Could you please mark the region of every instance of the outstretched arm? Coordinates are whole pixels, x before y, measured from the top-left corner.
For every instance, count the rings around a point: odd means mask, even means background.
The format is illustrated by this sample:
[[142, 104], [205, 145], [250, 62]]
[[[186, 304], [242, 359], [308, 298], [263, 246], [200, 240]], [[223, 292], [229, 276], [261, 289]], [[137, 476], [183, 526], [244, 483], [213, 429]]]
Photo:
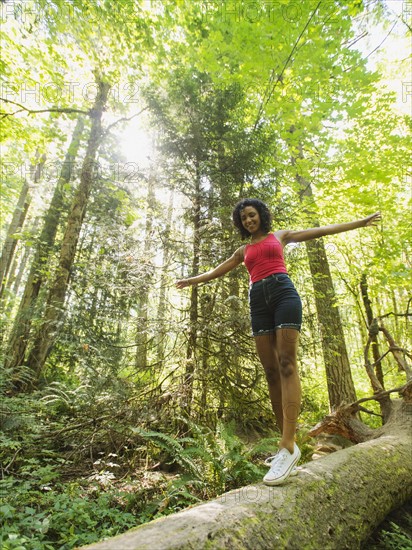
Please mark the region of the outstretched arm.
[[197, 276], [184, 279], [180, 280], [176, 282], [176, 286], [178, 289], [182, 289], [188, 286], [195, 285], [203, 282], [207, 282], [213, 279], [220, 277], [224, 275], [239, 265], [243, 261], [244, 257], [244, 247], [240, 247], [231, 257], [219, 265], [215, 268], [207, 272]]
[[362, 227], [376, 225], [376, 223], [380, 221], [381, 217], [380, 211], [373, 214], [365, 218], [351, 222], [312, 228], [304, 230], [281, 230], [275, 233], [284, 246], [289, 243], [302, 242], [318, 238], [323, 236], [335, 234], [348, 231]]

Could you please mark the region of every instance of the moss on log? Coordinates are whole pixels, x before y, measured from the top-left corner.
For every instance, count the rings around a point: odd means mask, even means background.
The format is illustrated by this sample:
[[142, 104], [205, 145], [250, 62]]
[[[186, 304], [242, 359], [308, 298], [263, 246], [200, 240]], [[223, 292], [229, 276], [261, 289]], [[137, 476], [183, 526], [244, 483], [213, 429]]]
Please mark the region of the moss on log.
[[252, 550], [265, 549], [312, 550], [321, 548], [334, 550], [357, 549], [389, 513], [412, 497], [412, 435], [411, 430], [412, 404], [404, 403], [398, 407], [396, 428], [392, 425], [391, 433], [383, 433], [378, 437], [332, 454], [303, 466], [298, 476], [290, 478], [282, 487], [268, 487], [262, 484], [251, 485], [229, 492], [214, 500], [148, 523], [111, 539], [85, 547], [89, 550], [112, 550], [227, 549]]

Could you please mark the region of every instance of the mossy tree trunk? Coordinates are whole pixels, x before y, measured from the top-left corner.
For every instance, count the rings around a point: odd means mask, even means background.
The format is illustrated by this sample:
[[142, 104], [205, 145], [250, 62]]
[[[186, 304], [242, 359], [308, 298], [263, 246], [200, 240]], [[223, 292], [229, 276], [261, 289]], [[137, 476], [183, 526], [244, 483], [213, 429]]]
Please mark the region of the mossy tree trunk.
[[28, 364], [34, 373], [34, 381], [38, 380], [50, 351], [58, 333], [64, 311], [64, 304], [71, 271], [84, 218], [90, 194], [95, 177], [94, 171], [95, 167], [97, 152], [102, 136], [102, 126], [101, 121], [103, 112], [107, 102], [110, 84], [97, 76], [98, 91], [94, 105], [90, 112], [92, 123], [85, 156], [81, 171], [80, 183], [76, 191], [68, 218], [60, 253], [59, 263], [54, 281], [50, 288], [43, 323], [36, 336], [28, 357]]
[[[18, 240], [15, 234], [23, 228], [31, 201], [32, 197], [30, 191], [30, 186], [29, 181], [25, 180], [19, 196], [18, 202], [13, 214], [11, 222], [8, 229], [5, 241], [3, 245], [0, 261], [0, 297], [3, 293], [6, 285], [7, 278], [17, 245]], [[37, 164], [31, 166], [31, 175], [33, 186], [39, 182], [44, 164], [46, 160], [46, 156], [42, 155]]]
[[[350, 403], [356, 400], [356, 392], [352, 376], [346, 345], [341, 317], [336, 301], [336, 296], [325, 246], [322, 237], [305, 243], [312, 280], [324, 361], [326, 374], [329, 402], [331, 409], [335, 409], [343, 403]], [[299, 185], [301, 200], [309, 199], [308, 203], [314, 205], [314, 200], [311, 183], [297, 173], [295, 179]], [[302, 147], [299, 143], [296, 156], [292, 156], [291, 161], [295, 165], [298, 159], [303, 159]], [[314, 212], [305, 207], [305, 211], [311, 216], [313, 226], [318, 227], [319, 225]]]
[[45, 278], [45, 271], [56, 236], [64, 205], [64, 186], [70, 182], [74, 164], [79, 147], [84, 125], [83, 119], [79, 118], [76, 125], [53, 195], [52, 199], [44, 219], [44, 223], [39, 237], [23, 294], [8, 343], [5, 364], [11, 368], [15, 368], [23, 364], [34, 314], [34, 309], [36, 301]]
[[336, 408], [343, 403], [348, 403], [357, 399], [349, 361], [340, 314], [336, 301], [336, 297], [323, 238], [305, 243], [311, 272], [323, 354], [325, 366], [329, 399], [330, 406], [332, 410]]
[[366, 430], [368, 439], [363, 442], [304, 465], [297, 476], [289, 479], [282, 487], [272, 487], [256, 484], [232, 491], [214, 500], [154, 521], [109, 540], [88, 546], [88, 550], [110, 550], [121, 548], [130, 550], [207, 549], [271, 550], [276, 549], [298, 550], [320, 548], [327, 550], [353, 550], [359, 547], [389, 513], [412, 497], [412, 436], [410, 428], [412, 413], [412, 395], [405, 392], [405, 399], [394, 401], [391, 416], [385, 426], [376, 430]]

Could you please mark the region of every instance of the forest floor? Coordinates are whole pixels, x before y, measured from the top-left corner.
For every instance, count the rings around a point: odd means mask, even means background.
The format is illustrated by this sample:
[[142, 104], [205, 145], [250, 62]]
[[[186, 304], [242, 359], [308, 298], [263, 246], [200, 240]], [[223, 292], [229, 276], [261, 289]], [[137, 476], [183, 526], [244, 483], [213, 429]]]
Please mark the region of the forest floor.
[[412, 550], [412, 501], [408, 501], [404, 506], [390, 513], [363, 545], [360, 550]]

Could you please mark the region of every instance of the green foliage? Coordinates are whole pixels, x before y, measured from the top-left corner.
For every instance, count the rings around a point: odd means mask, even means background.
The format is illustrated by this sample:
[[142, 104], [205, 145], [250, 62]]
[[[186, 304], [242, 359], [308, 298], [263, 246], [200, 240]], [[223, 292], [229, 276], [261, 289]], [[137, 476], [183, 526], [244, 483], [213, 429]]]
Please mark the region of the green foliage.
[[151, 441], [154, 445], [163, 450], [168, 454], [171, 460], [179, 464], [184, 470], [195, 477], [201, 476], [197, 468], [195, 463], [190, 459], [181, 443], [174, 438], [166, 434], [160, 432], [148, 431], [138, 428], [132, 428], [132, 432], [140, 435], [143, 439]]
[[[218, 425], [217, 432], [186, 419], [182, 419], [190, 428], [190, 435], [176, 438], [166, 433], [129, 427], [129, 433], [146, 442], [147, 459], [178, 467], [177, 474], [165, 481], [162, 475], [151, 488], [141, 489], [139, 479], [129, 478], [124, 490], [110, 470], [117, 466], [109, 456], [94, 462], [95, 473], [88, 480], [64, 481], [61, 474], [71, 466], [62, 452], [51, 449], [57, 442], [49, 441], [50, 451], [44, 445], [40, 453], [35, 440], [48, 434], [54, 414], [58, 419], [63, 413], [77, 416], [78, 412], [71, 404], [71, 392], [54, 383], [43, 400], [8, 399], [9, 413], [13, 409], [16, 416], [27, 405], [34, 415], [24, 415], [26, 424], [3, 424], [6, 429], [0, 440], [0, 456], [6, 475], [0, 482], [1, 495], [5, 495], [0, 505], [1, 537], [2, 548], [47, 550], [51, 548], [68, 549], [114, 535], [132, 526], [179, 510], [207, 498], [211, 498], [228, 490], [257, 480], [263, 475], [263, 468], [256, 463], [266, 449], [273, 451], [277, 440], [268, 439], [249, 449], [234, 433], [235, 426]], [[85, 438], [80, 425], [73, 439]], [[38, 425], [33, 434], [27, 431], [29, 425]], [[137, 447], [143, 451], [141, 444]]]
[[[408, 207], [410, 120], [394, 111], [395, 96], [383, 89], [379, 73], [368, 70], [363, 54], [356, 49], [359, 21], [391, 23], [382, 2], [323, 2], [315, 14], [311, 2], [295, 3], [297, 18], [284, 17], [286, 2], [263, 2], [257, 22], [244, 15], [224, 17], [224, 2], [142, 2], [37, 0], [7, 4], [3, 36], [4, 92], [22, 106], [2, 102], [5, 171], [1, 191], [5, 213], [1, 228], [5, 229], [30, 166], [39, 154], [62, 157], [76, 112], [28, 113], [27, 109], [80, 109], [87, 120], [94, 93], [84, 93], [100, 73], [113, 83], [105, 113], [99, 160], [78, 242], [75, 261], [67, 269], [69, 285], [56, 340], [42, 372], [25, 364], [0, 371], [0, 461], [2, 466], [1, 543], [5, 549], [71, 549], [262, 478], [261, 459], [277, 450], [277, 439], [259, 437], [272, 432], [274, 421], [263, 375], [249, 333], [246, 273], [239, 270], [190, 294], [176, 293], [172, 280], [195, 271], [209, 270], [240, 246], [230, 219], [232, 206], [241, 196], [252, 195], [267, 201], [275, 215], [275, 228], [308, 227], [314, 213], [321, 224], [342, 222], [382, 209], [383, 224], [374, 230], [329, 238], [327, 250], [357, 390], [362, 396], [372, 393], [362, 360], [367, 334], [359, 288], [360, 275], [367, 273], [374, 314], [396, 313], [384, 320], [397, 345], [407, 348], [408, 268], [411, 262]], [[322, 320], [316, 317], [312, 283], [304, 247], [296, 246], [286, 259], [305, 304], [300, 362], [304, 390], [302, 424], [297, 438], [306, 461], [313, 449], [305, 431], [329, 410], [321, 350]], [[34, 225], [18, 227], [14, 270], [2, 299], [5, 339], [11, 333], [35, 239], [56, 180], [45, 175], [36, 183], [27, 219]], [[157, 148], [147, 170], [119, 154], [121, 134], [114, 134], [112, 124], [120, 114], [133, 118], [142, 107], [148, 107]], [[58, 235], [43, 272], [45, 282], [37, 300], [27, 311], [32, 327], [27, 343], [42, 326], [49, 281], [53, 280], [69, 209], [68, 200], [59, 215]], [[405, 377], [389, 354], [382, 362], [387, 389], [401, 384]], [[82, 141], [71, 179], [62, 189], [68, 198], [75, 194], [86, 149]], [[405, 544], [401, 531], [384, 534], [390, 544]], [[309, 182], [314, 193], [310, 198], [303, 197], [299, 179]], [[246, 444], [238, 434], [259, 436], [257, 444]], [[389, 347], [380, 334], [382, 353]], [[138, 105], [129, 92], [138, 90]], [[190, 405], [190, 418], [181, 418]]]
[[412, 550], [412, 541], [409, 535], [406, 533], [394, 522], [390, 522], [391, 531], [383, 530], [381, 535], [382, 547], [388, 550]]
[[362, 545], [362, 550], [412, 550], [412, 511], [411, 504], [409, 501], [405, 506], [391, 513], [375, 531], [371, 537]]
[[235, 423], [228, 425], [218, 424], [216, 432], [207, 427], [198, 425], [192, 421], [185, 419], [185, 423], [189, 426], [191, 436], [176, 438], [160, 432], [149, 432], [139, 429], [131, 429], [136, 433], [153, 444], [164, 452], [163, 461], [169, 464], [177, 463], [180, 467], [183, 475], [182, 481], [186, 486], [195, 483], [196, 492], [200, 490], [204, 497], [211, 498], [223, 492], [259, 480], [264, 470], [253, 459], [260, 458], [264, 452], [272, 454], [277, 447], [277, 440], [270, 438], [260, 440], [258, 444], [248, 449], [245, 444], [235, 433]]
[[67, 484], [55, 483], [58, 476], [54, 467], [43, 467], [34, 461], [20, 471], [24, 481], [10, 477], [0, 482], [1, 494], [8, 494], [8, 498], [0, 507], [1, 542], [4, 549], [46, 550], [58, 548], [64, 550], [95, 542], [106, 536], [112, 536], [136, 524], [136, 519], [133, 515], [119, 508], [119, 501], [124, 497], [123, 493], [114, 490], [110, 492], [91, 491], [91, 487], [85, 488], [76, 483]]

